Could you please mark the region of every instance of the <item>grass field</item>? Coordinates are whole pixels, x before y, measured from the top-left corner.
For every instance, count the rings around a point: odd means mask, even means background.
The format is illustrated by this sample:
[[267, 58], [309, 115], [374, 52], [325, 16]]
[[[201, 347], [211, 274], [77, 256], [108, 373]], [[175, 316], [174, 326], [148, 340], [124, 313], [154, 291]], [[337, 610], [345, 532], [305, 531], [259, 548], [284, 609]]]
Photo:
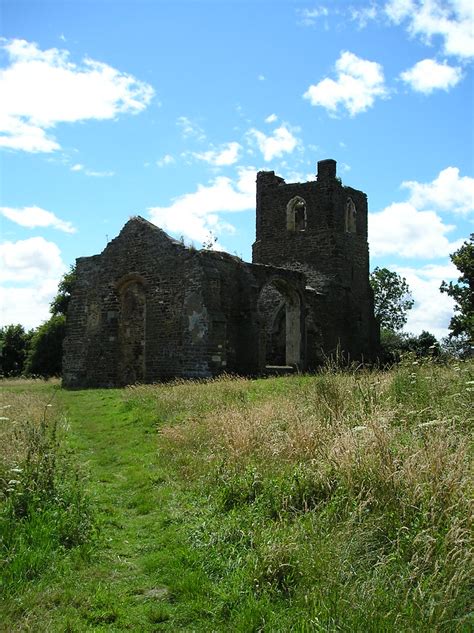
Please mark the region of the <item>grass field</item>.
[[185, 382], [114, 390], [62, 391], [56, 383], [4, 381], [0, 437], [0, 483], [2, 487], [2, 630], [9, 631], [369, 631], [470, 631], [474, 626], [472, 614], [473, 577], [472, 516], [472, 407], [474, 388], [474, 364], [432, 365], [409, 360], [390, 372], [326, 372], [318, 375], [255, 380], [226, 377], [210, 382]]

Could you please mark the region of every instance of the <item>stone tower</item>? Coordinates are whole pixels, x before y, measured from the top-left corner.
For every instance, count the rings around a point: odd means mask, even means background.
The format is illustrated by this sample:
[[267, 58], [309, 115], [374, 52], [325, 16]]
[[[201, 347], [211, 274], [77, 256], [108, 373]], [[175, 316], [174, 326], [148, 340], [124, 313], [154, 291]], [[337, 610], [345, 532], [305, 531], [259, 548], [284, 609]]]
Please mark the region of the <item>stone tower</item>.
[[253, 262], [295, 270], [305, 274], [307, 281], [305, 301], [306, 307], [306, 363], [309, 368], [318, 364], [324, 356], [342, 352], [351, 359], [369, 358], [377, 346], [378, 328], [373, 315], [373, 297], [369, 282], [369, 255], [367, 237], [368, 206], [366, 193], [343, 185], [336, 174], [336, 161], [329, 159], [318, 162], [317, 181], [289, 184], [272, 172], [259, 172], [257, 176], [256, 238], [253, 248]]

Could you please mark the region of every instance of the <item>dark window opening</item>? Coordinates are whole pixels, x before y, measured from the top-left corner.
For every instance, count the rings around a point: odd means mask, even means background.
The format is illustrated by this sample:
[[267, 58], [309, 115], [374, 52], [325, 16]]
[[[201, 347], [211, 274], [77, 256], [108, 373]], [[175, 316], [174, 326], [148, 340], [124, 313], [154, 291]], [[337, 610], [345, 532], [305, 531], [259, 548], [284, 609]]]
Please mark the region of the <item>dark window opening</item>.
[[304, 199], [298, 196], [290, 200], [287, 205], [287, 230], [294, 232], [301, 232], [306, 230], [307, 222], [307, 216], [306, 203]]

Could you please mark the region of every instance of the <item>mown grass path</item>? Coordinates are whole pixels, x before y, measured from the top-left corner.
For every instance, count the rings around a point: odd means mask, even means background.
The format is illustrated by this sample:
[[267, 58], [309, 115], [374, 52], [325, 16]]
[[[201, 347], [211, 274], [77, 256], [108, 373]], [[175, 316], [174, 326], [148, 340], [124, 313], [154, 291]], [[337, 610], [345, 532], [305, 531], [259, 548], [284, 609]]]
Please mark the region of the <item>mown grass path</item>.
[[81, 570], [81, 598], [86, 592], [88, 597], [71, 619], [71, 624], [80, 616], [79, 630], [85, 624], [95, 629], [152, 631], [158, 629], [175, 630], [193, 630], [203, 614], [206, 580], [194, 567], [192, 557], [180, 535], [180, 526], [186, 509], [183, 505], [184, 498], [176, 499], [177, 489], [169, 484], [170, 469], [160, 464], [157, 442], [156, 422], [151, 411], [138, 411], [125, 406], [120, 389], [60, 393], [65, 405], [71, 430], [71, 439], [80, 458], [90, 472], [91, 489], [100, 513], [101, 528], [99, 552], [90, 566]]
[[68, 559], [63, 568], [51, 569], [42, 579], [16, 600], [4, 630], [59, 631], [112, 631], [201, 630], [199, 622], [205, 611], [206, 580], [196, 570], [180, 535], [180, 525], [185, 508], [177, 505], [175, 494], [167, 483], [169, 475], [161, 468], [157, 448], [156, 425], [150, 413], [131, 410], [123, 403], [121, 390], [93, 390], [72, 392], [59, 391], [57, 397], [64, 408], [68, 427], [67, 442], [74, 450], [76, 458], [89, 475], [88, 487], [100, 514], [98, 542], [88, 561]]

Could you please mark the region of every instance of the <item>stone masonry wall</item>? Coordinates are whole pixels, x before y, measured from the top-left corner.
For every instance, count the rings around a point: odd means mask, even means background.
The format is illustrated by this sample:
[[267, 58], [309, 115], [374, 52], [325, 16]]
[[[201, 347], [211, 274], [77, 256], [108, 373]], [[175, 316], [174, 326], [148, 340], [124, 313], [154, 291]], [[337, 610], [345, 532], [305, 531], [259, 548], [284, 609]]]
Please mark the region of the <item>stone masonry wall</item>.
[[118, 237], [111, 241], [101, 255], [76, 260], [77, 282], [70, 302], [63, 360], [63, 385], [70, 388], [119, 386], [136, 382], [152, 382], [177, 377], [209, 377], [224, 371], [245, 374], [256, 374], [264, 370], [261, 333], [263, 327], [258, 310], [258, 299], [263, 286], [274, 278], [282, 279], [304, 293], [305, 277], [299, 273], [245, 263], [229, 254], [188, 249], [142, 218], [134, 218], [126, 224]]
[[184, 346], [182, 321], [184, 317], [183, 312], [184, 290], [182, 282], [187, 255], [186, 250], [179, 242], [173, 241], [159, 229], [142, 219], [137, 219], [128, 223], [116, 239], [111, 241], [101, 255], [77, 260], [77, 282], [71, 301], [68, 317], [67, 333], [64, 348], [64, 382], [66, 386], [109, 386], [127, 383], [126, 377], [119, 374], [120, 358], [119, 337], [126, 334], [121, 331], [123, 304], [123, 295], [130, 283], [137, 283], [143, 287], [145, 298], [145, 310], [143, 332], [143, 348], [146, 340], [146, 352], [144, 356], [144, 380], [149, 382], [167, 375], [172, 376], [181, 372], [183, 361], [181, 352]]

